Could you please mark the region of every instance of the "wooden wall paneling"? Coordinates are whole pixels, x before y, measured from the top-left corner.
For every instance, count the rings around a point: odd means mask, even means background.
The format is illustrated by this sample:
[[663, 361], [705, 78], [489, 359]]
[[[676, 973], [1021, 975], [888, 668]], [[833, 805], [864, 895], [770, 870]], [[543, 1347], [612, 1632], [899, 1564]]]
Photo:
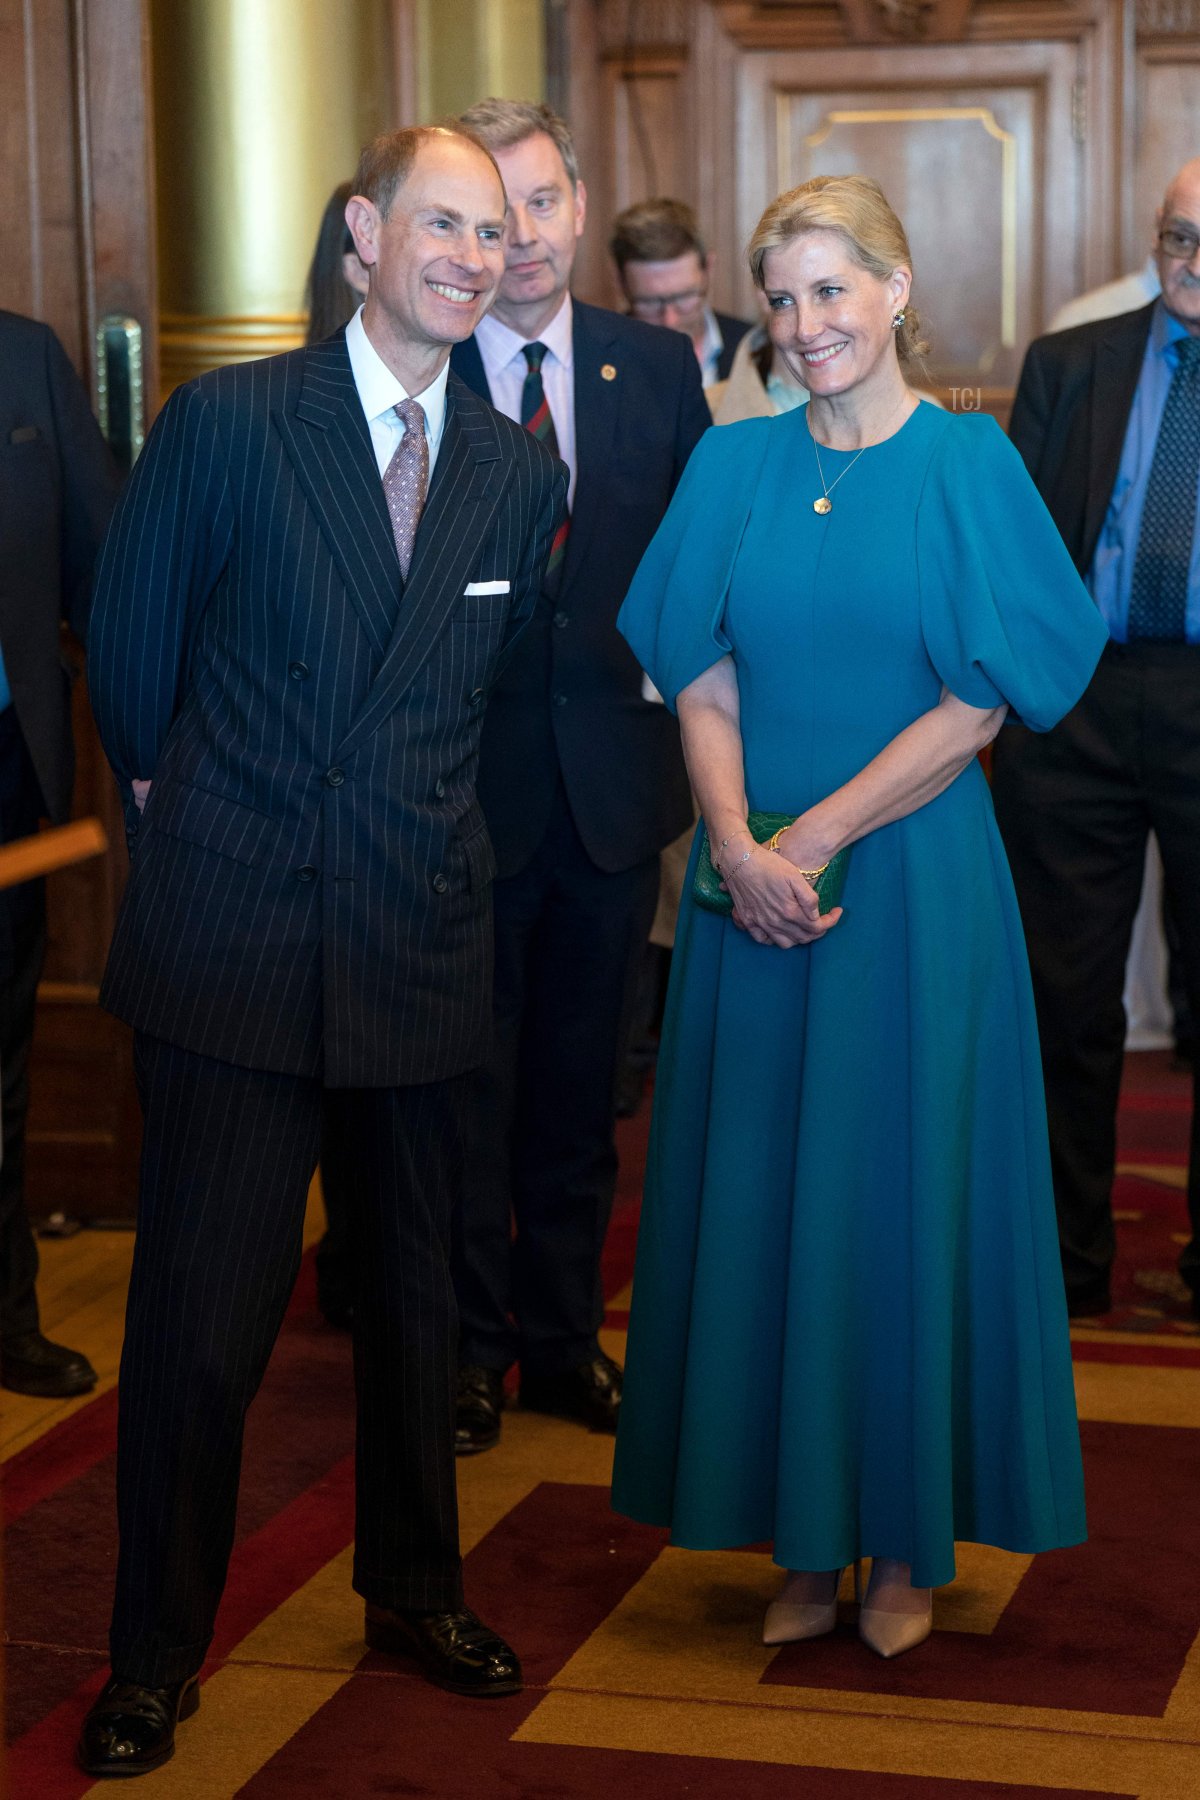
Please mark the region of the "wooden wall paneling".
[[746, 272], [745, 250], [748, 236], [738, 202], [738, 173], [745, 160], [743, 141], [744, 122], [739, 104], [739, 76], [742, 53], [725, 28], [716, 9], [704, 3], [695, 9], [690, 54], [691, 67], [690, 82], [694, 122], [694, 149], [691, 198], [716, 259], [711, 286], [712, 300], [717, 309], [750, 319], [759, 317]]
[[[145, 15], [142, 0], [0, 0], [0, 223], [7, 253], [0, 266], [0, 305], [44, 320], [55, 329], [95, 399], [95, 332], [98, 319], [111, 311], [135, 317], [142, 327], [146, 392], [155, 394], [155, 284]], [[126, 1031], [97, 1007], [98, 988], [127, 861], [116, 790], [92, 725], [82, 678], [72, 696], [78, 766], [74, 811], [100, 815], [111, 838], [108, 856], [52, 877], [48, 885], [49, 942], [35, 1037], [28, 1135], [28, 1202], [34, 1216], [57, 1210], [82, 1217], [132, 1216], [140, 1134]], [[70, 659], [82, 663], [79, 646], [64, 645]]]
[[74, 91], [71, 36], [72, 0], [1, 0], [0, 11], [0, 218], [4, 225], [5, 256], [0, 261], [0, 307], [42, 318], [54, 328], [77, 367], [89, 368], [81, 294]]
[[[1078, 181], [1071, 123], [1076, 57], [1071, 44], [1044, 44], [829, 50], [747, 56], [742, 67], [743, 134], [738, 207], [742, 232], [748, 233], [765, 202], [778, 190], [817, 173], [860, 172], [878, 177], [909, 230], [916, 270], [916, 301], [930, 325], [942, 324], [933, 362], [944, 382], [1007, 387], [1015, 378], [1023, 345], [1041, 325], [1047, 309], [1078, 290]], [[1058, 245], [1060, 266], [1050, 270], [1044, 246], [1051, 236]]]
[[1137, 10], [1135, 62], [1136, 132], [1131, 205], [1125, 237], [1125, 267], [1136, 268], [1152, 246], [1154, 217], [1167, 183], [1177, 168], [1200, 153], [1200, 0], [1140, 0]]
[[614, 304], [614, 284], [607, 251], [608, 230], [616, 210], [613, 206], [609, 146], [611, 139], [609, 104], [610, 91], [604, 76], [599, 0], [566, 0], [565, 11], [558, 21], [556, 42], [559, 58], [551, 67], [556, 89], [548, 97], [569, 122], [575, 138], [581, 172], [588, 196], [588, 221], [577, 254], [572, 286], [581, 299], [600, 305]]
[[687, 59], [670, 51], [657, 56], [639, 56], [635, 62], [612, 61], [604, 71], [611, 89], [608, 105], [612, 122], [610, 202], [615, 214], [639, 200], [660, 196], [684, 197], [691, 186], [683, 81]]

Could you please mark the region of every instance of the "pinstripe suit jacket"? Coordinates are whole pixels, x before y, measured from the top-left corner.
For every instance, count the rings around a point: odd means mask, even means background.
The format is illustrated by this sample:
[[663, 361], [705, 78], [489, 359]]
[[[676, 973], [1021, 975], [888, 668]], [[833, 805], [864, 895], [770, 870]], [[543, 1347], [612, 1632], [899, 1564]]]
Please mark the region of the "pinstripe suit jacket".
[[[533, 606], [566, 489], [566, 471], [539, 444], [450, 376], [444, 433], [406, 584], [401, 582], [387, 508], [342, 332], [311, 349], [207, 374], [171, 396], [138, 461], [103, 551], [92, 613], [88, 668], [97, 725], [125, 798], [133, 860], [103, 986], [102, 1003], [137, 1029], [235, 1065], [320, 1077], [330, 1086], [383, 1086], [439, 1080], [475, 1065], [486, 1052], [490, 1001], [492, 850], [474, 789], [485, 697], [502, 655]], [[154, 778], [143, 818], [132, 807], [132, 778]], [[505, 594], [465, 595], [469, 582], [508, 582]]]

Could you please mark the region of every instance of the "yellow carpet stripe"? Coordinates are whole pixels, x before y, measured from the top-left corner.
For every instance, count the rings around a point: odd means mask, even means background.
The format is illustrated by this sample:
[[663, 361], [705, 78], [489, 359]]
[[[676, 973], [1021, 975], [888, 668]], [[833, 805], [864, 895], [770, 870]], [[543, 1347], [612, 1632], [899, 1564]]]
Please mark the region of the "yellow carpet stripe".
[[[340, 1688], [348, 1676], [313, 1671], [227, 1664], [204, 1684], [200, 1711], [180, 1728], [176, 1758], [161, 1769], [137, 1780], [137, 1795], [154, 1800], [229, 1800], [269, 1761]], [[90, 1800], [113, 1800], [113, 1782], [100, 1780], [86, 1790]]]

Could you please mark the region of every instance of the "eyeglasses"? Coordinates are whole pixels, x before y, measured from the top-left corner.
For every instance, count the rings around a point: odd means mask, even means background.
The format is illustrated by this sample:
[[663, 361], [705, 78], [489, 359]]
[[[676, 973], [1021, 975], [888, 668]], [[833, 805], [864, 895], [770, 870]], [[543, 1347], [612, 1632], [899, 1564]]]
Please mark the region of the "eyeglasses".
[[1167, 227], [1158, 232], [1158, 243], [1165, 254], [1173, 260], [1191, 261], [1200, 249], [1200, 238], [1194, 234]]
[[661, 318], [668, 308], [673, 309], [681, 316], [689, 316], [700, 310], [706, 301], [707, 288], [700, 286], [670, 295], [650, 296], [630, 298], [630, 309], [635, 315], [648, 319]]

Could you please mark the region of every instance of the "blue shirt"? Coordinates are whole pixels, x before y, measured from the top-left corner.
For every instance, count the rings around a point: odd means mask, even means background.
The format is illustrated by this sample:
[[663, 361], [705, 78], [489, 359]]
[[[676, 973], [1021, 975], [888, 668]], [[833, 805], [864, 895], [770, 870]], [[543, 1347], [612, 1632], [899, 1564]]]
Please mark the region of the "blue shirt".
[[[1154, 308], [1143, 363], [1129, 418], [1119, 468], [1086, 583], [1115, 642], [1127, 642], [1130, 597], [1145, 499], [1155, 446], [1169, 390], [1178, 362], [1176, 346], [1188, 333], [1185, 326], [1170, 316], [1161, 302]], [[1187, 642], [1200, 643], [1200, 491], [1196, 497], [1196, 520], [1189, 571], [1186, 622]]]

